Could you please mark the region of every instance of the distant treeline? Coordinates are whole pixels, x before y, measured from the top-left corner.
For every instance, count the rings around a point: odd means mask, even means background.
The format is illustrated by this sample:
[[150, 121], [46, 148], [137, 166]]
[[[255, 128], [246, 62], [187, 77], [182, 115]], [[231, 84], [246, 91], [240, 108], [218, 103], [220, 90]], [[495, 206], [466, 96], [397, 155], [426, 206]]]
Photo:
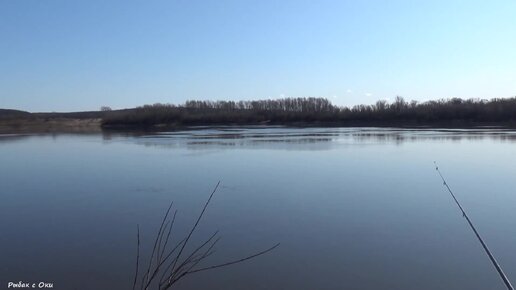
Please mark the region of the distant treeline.
[[179, 125], [238, 124], [251, 124], [266, 123], [277, 124], [300, 123], [332, 123], [343, 124], [356, 122], [367, 123], [387, 124], [396, 123], [424, 124], [453, 122], [472, 123], [514, 123], [516, 119], [516, 98], [484, 100], [480, 99], [471, 99], [465, 100], [457, 98], [423, 102], [412, 101], [408, 102], [401, 97], [397, 97], [392, 103], [382, 100], [372, 105], [358, 105], [351, 107], [342, 107], [334, 105], [328, 100], [324, 98], [288, 98], [273, 100], [235, 101], [188, 101], [181, 105], [167, 104], [159, 104], [147, 105], [133, 109], [118, 111], [104, 112], [102, 126], [134, 126]]

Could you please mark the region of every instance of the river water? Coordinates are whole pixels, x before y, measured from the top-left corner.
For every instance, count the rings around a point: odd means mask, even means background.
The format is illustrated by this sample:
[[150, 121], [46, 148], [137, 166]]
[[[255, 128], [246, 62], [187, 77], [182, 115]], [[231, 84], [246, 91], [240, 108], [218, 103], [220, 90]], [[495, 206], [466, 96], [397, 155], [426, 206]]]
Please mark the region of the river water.
[[132, 289], [135, 267], [138, 224], [141, 238], [141, 266], [150, 252], [161, 220], [170, 202], [178, 211], [171, 241], [177, 241], [186, 235], [217, 182], [222, 181], [190, 243], [193, 247], [203, 242], [217, 229], [221, 238], [214, 253], [199, 266], [207, 266], [247, 256], [279, 243], [279, 247], [266, 254], [240, 264], [186, 276], [173, 289], [280, 289], [284, 290], [361, 289], [504, 289], [504, 285], [439, 178], [432, 162], [437, 161], [445, 177], [510, 279], [516, 280], [516, 131], [492, 128], [475, 129], [315, 128], [257, 127], [198, 127], [178, 132], [137, 133], [0, 135], [0, 289], [7, 288], [9, 282], [52, 283], [54, 289]]

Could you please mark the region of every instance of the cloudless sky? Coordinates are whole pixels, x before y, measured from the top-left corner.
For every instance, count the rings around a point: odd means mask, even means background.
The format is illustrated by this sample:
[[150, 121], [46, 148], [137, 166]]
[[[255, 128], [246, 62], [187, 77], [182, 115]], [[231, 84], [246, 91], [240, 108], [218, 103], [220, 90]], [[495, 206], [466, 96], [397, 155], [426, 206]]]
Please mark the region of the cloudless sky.
[[60, 111], [93, 110], [105, 105], [115, 108], [131, 107], [151, 103], [181, 103], [188, 99], [256, 99], [307, 96], [326, 97], [338, 105], [370, 104], [379, 99], [392, 99], [397, 95], [421, 101], [449, 97], [475, 98], [516, 97], [516, 0], [479, 1], [437, 0], [430, 1], [398, 0], [312, 1], [291, 0], [273, 1], [222, 1], [166, 0], [161, 1], [49, 0], [0, 0], [0, 108], [13, 108], [34, 111]]

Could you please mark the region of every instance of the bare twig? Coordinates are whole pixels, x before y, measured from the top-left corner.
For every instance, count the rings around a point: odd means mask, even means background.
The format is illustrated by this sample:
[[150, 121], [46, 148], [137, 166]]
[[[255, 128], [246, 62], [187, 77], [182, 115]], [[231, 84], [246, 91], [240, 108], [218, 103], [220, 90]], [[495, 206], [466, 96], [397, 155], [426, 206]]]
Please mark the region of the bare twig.
[[[170, 205], [168, 208], [159, 228], [154, 244], [152, 252], [150, 257], [149, 262], [148, 268], [143, 280], [142, 283], [142, 289], [147, 289], [147, 288], [150, 283], [149, 274], [150, 274], [153, 263], [154, 254], [156, 253], [156, 249], [158, 248], [159, 250], [158, 240], [161, 244], [161, 238], [163, 234], [163, 229], [168, 217], [170, 211], [173, 205], [172, 201]], [[160, 261], [156, 261], [156, 265], [157, 265], [161, 262]], [[143, 283], [147, 285], [143, 288]]]
[[[220, 185], [220, 180], [209, 196], [195, 222], [186, 236], [178, 242], [171, 250], [167, 250], [173, 228], [176, 218], [177, 210], [174, 211], [173, 217], [169, 220], [169, 213], [174, 203], [170, 204], [162, 221], [156, 236], [146, 271], [138, 284], [140, 251], [140, 235], [139, 226], [137, 226], [137, 238], [138, 242], [137, 253], [136, 270], [133, 285], [133, 290], [139, 285], [141, 289], [149, 289], [152, 285], [156, 285], [158, 289], [169, 289], [178, 281], [187, 275], [195, 273], [227, 266], [243, 262], [264, 254], [279, 246], [279, 243], [265, 250], [240, 259], [202, 268], [195, 269], [199, 264], [215, 253], [214, 247], [219, 242], [218, 231], [216, 231], [202, 243], [188, 253], [184, 252], [191, 238], [201, 221], [213, 197]], [[184, 259], [183, 254], [186, 256]]]
[[[191, 259], [193, 259], [198, 252], [205, 246], [218, 234], [218, 230], [212, 234], [206, 241], [195, 249], [173, 272], [174, 273], [178, 272], [185, 264], [189, 263]], [[216, 242], [221, 238], [217, 238], [215, 242]]]
[[186, 274], [190, 274], [208, 270], [214, 269], [231, 265], [243, 262], [259, 256], [271, 251], [276, 248], [281, 244], [279, 243], [278, 243], [273, 246], [265, 250], [252, 255], [248, 256], [244, 258], [228, 262], [203, 268], [198, 269], [190, 271]]
[[188, 274], [190, 270], [196, 266], [202, 261], [211, 255], [216, 251], [212, 250], [212, 249], [217, 243], [220, 239], [221, 238], [217, 238], [210, 246], [199, 258], [193, 259], [188, 263], [192, 265], [187, 269], [181, 272], [176, 275], [177, 277], [173, 279], [171, 285], [175, 283]]
[[[172, 255], [175, 251], [176, 250], [183, 244], [186, 239], [187, 238], [183, 238], [180, 242], [179, 241], [175, 247], [174, 247], [172, 251], [170, 251], [162, 262], [160, 266], [164, 264]], [[162, 274], [160, 280], [159, 279], [161, 285], [162, 283], [162, 281], [169, 272], [169, 271], [174, 263], [175, 259], [169, 263], [167, 267], [166, 267], [162, 270]]]
[[[167, 279], [169, 282], [176, 279], [173, 278], [175, 277], [180, 273], [182, 269], [198, 257], [197, 252], [199, 251], [207, 245], [218, 233], [218, 231], [217, 231], [211, 236], [202, 244], [195, 249], [176, 269], [172, 269], [172, 270], [169, 276], [164, 281], [166, 281]], [[213, 246], [217, 243], [220, 238], [217, 238], [212, 244], [207, 251], [210, 251]], [[163, 284], [160, 283], [160, 285], [166, 285], [163, 281]], [[204, 254], [199, 255], [202, 257]]]
[[161, 259], [162, 258], [165, 251], [170, 238], [170, 235], [175, 221], [177, 213], [177, 210], [175, 210], [172, 220], [170, 224], [168, 231], [162, 251], [160, 254], [160, 261]]
[[137, 246], [136, 263], [136, 267], [134, 279], [133, 286], [133, 290], [135, 289], [137, 282], [138, 275], [139, 269], [139, 261], [140, 243], [140, 237], [139, 226], [137, 223]]
[[210, 195], [204, 206], [195, 223], [188, 235], [185, 242], [182, 247], [180, 251], [179, 251], [174, 263], [172, 270], [174, 269], [180, 257], [190, 238], [193, 233], [197, 227], [205, 212], [205, 211], [209, 204], [214, 194], [217, 190], [220, 184], [220, 180], [218, 182], [214, 189]]

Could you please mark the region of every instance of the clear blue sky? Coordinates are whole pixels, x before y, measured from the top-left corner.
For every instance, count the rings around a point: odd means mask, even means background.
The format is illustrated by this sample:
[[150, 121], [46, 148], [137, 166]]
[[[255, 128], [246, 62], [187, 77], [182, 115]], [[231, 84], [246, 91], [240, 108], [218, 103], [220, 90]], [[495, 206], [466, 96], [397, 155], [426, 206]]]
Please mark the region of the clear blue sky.
[[166, 0], [162, 1], [50, 0], [0, 0], [0, 107], [39, 111], [65, 111], [97, 109], [103, 105], [120, 108], [158, 102], [181, 103], [188, 99], [257, 99], [287, 96], [323, 96], [340, 105], [372, 103], [378, 99], [393, 99], [397, 94], [409, 99], [423, 100], [452, 97], [474, 98], [516, 97], [516, 1], [439, 0], [435, 1], [372, 0], [338, 1], [218, 1]]

